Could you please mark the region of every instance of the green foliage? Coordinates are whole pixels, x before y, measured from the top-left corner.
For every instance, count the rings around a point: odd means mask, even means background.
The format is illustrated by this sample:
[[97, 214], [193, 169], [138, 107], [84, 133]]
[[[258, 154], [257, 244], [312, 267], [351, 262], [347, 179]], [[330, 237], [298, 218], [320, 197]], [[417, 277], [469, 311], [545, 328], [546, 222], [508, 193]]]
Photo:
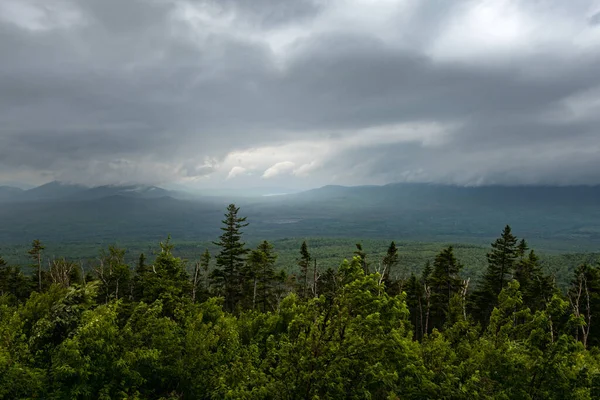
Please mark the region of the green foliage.
[[[454, 247], [446, 246], [420, 272], [396, 280], [393, 270], [401, 261], [395, 241], [384, 247], [378, 271], [369, 274], [364, 247], [358, 245], [355, 256], [313, 276], [314, 295], [307, 295], [307, 281], [277, 270], [277, 255], [271, 242], [261, 241], [248, 255], [239, 230], [246, 225], [232, 204], [225, 220], [211, 288], [207, 283], [211, 265], [210, 251], [205, 250], [189, 276], [185, 260], [175, 256], [170, 237], [161, 244], [151, 264], [141, 255], [128, 264], [126, 250], [112, 246], [102, 253], [93, 275], [84, 280], [74, 262], [56, 257], [50, 264], [42, 292], [31, 291], [19, 268], [0, 263], [0, 399], [340, 399], [594, 399], [600, 394], [600, 354], [596, 324], [600, 316], [600, 267], [582, 264], [575, 270], [566, 294], [556, 288], [525, 241], [517, 242], [507, 227], [489, 252], [489, 270], [475, 293], [489, 296], [500, 288], [487, 315], [482, 307], [467, 307], [468, 280]], [[313, 260], [304, 241], [297, 266], [308, 270]]]

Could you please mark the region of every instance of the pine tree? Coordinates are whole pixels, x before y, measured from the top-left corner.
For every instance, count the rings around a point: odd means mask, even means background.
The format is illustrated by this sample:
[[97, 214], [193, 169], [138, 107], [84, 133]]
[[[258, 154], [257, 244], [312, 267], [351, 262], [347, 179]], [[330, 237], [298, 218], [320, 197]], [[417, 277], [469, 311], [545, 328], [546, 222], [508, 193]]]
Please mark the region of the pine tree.
[[298, 263], [300, 270], [300, 280], [299, 291], [300, 297], [304, 299], [308, 298], [308, 287], [309, 289], [308, 281], [309, 269], [311, 266], [311, 258], [306, 241], [303, 241], [300, 251], [300, 259]]
[[398, 249], [394, 241], [392, 241], [387, 250], [386, 255], [383, 260], [383, 281], [385, 285], [388, 294], [397, 294], [402, 290], [399, 288], [396, 290], [394, 283], [395, 281], [393, 272], [399, 261]]
[[423, 290], [423, 303], [421, 309], [422, 326], [422, 330], [421, 337], [429, 333], [429, 329], [430, 325], [429, 323], [431, 310], [431, 277], [433, 270], [431, 263], [427, 261], [423, 269], [421, 278], [421, 282]]
[[30, 256], [36, 263], [37, 270], [38, 290], [40, 293], [42, 290], [42, 253], [45, 248], [39, 240], [35, 239], [32, 243], [31, 249], [27, 252]]
[[[520, 256], [519, 260], [515, 265], [514, 278], [519, 282], [524, 306], [529, 308], [533, 311], [542, 310], [550, 300], [555, 289], [554, 281], [551, 276], [544, 275], [538, 256], [531, 249], [526, 257]], [[520, 243], [519, 248], [523, 248]]]
[[209, 290], [209, 284], [208, 277], [211, 259], [211, 255], [208, 249], [205, 249], [204, 253], [201, 255], [200, 264], [201, 267], [204, 274], [204, 282], [206, 290]]
[[140, 277], [141, 293], [141, 298], [138, 300], [148, 303], [152, 303], [157, 300], [161, 300], [163, 304], [163, 312], [166, 316], [173, 317], [177, 308], [183, 303], [190, 299], [191, 287], [190, 279], [188, 275], [183, 261], [179, 258], [174, 256], [172, 252], [174, 247], [170, 240], [170, 235], [165, 242], [159, 242], [160, 250], [151, 266], [145, 269], [144, 274]]
[[216, 257], [216, 269], [211, 273], [212, 282], [218, 293], [224, 296], [225, 300], [225, 309], [230, 312], [234, 311], [242, 298], [243, 281], [242, 268], [244, 267], [245, 257], [248, 251], [245, 247], [245, 243], [241, 241], [242, 235], [241, 229], [247, 226], [246, 217], [238, 217], [239, 208], [233, 204], [229, 204], [221, 230], [223, 231], [219, 241], [213, 243], [221, 248], [220, 252]]
[[512, 234], [510, 226], [506, 225], [500, 237], [495, 242], [491, 244], [492, 248], [491, 252], [487, 254], [488, 264], [488, 270], [486, 276], [486, 283], [495, 295], [497, 297], [512, 278], [515, 263], [518, 256], [518, 249], [516, 248], [517, 238]]
[[436, 256], [431, 274], [429, 278], [431, 289], [431, 328], [442, 328], [446, 322], [450, 308], [450, 303], [453, 296], [460, 293], [463, 283], [459, 276], [460, 271], [463, 267], [454, 255], [452, 245], [442, 251]]
[[521, 242], [517, 248], [517, 238], [512, 234], [510, 226], [507, 225], [498, 239], [491, 244], [492, 250], [487, 254], [488, 266], [487, 270], [477, 290], [471, 295], [470, 302], [470, 307], [474, 316], [479, 322], [486, 323], [492, 311], [497, 304], [499, 295], [503, 288], [505, 288], [512, 279], [516, 262], [519, 257], [525, 250], [526, 242]]
[[274, 252], [273, 245], [267, 241], [263, 241], [257, 248], [256, 250], [261, 253], [261, 257], [262, 261], [258, 276], [258, 291], [259, 295], [258, 300], [262, 311], [265, 312], [271, 307], [273, 294], [277, 277], [275, 270], [275, 264], [277, 256]]

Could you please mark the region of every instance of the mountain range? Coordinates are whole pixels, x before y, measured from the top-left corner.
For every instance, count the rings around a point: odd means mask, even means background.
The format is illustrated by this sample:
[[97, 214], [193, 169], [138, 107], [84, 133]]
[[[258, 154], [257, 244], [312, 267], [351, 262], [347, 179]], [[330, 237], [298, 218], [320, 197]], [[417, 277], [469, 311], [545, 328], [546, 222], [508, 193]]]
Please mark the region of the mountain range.
[[170, 191], [156, 186], [140, 185], [108, 185], [92, 187], [81, 185], [65, 183], [57, 181], [53, 181], [31, 189], [25, 190], [9, 186], [0, 186], [0, 201], [9, 202], [50, 201], [71, 201], [92, 200], [105, 198], [113, 196], [118, 196], [147, 199], [164, 197], [185, 198], [189, 195], [181, 191]]
[[297, 193], [275, 196], [193, 196], [185, 192], [167, 190], [154, 186], [132, 185], [89, 187], [52, 182], [29, 190], [0, 186], [0, 243], [26, 243], [35, 238], [57, 242], [95, 242], [105, 240], [145, 241], [162, 239], [169, 233], [180, 240], [214, 240], [218, 235], [225, 207], [232, 202], [241, 207], [241, 214], [248, 217], [247, 234], [260, 239], [270, 239], [290, 237], [318, 237], [386, 238], [398, 240], [441, 241], [465, 243], [488, 243], [509, 223], [518, 235], [545, 247], [591, 251], [600, 251], [600, 186], [493, 186], [465, 187], [446, 185], [398, 183], [381, 186], [329, 186]]

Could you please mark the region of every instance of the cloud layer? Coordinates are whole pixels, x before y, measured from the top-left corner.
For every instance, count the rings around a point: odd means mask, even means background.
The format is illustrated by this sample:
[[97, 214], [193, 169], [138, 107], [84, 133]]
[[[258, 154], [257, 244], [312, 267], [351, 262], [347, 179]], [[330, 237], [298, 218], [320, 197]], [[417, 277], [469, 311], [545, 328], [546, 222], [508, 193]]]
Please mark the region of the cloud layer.
[[296, 0], [292, 1], [76, 0], [1, 0], [0, 9], [0, 181], [41, 182], [56, 179], [91, 184], [129, 182], [178, 183], [209, 187], [279, 185], [306, 187], [328, 184], [366, 184], [399, 181], [418, 181], [469, 184], [498, 183], [600, 183], [600, 3], [582, 0], [541, 2], [496, 0], [443, 2], [398, 0]]

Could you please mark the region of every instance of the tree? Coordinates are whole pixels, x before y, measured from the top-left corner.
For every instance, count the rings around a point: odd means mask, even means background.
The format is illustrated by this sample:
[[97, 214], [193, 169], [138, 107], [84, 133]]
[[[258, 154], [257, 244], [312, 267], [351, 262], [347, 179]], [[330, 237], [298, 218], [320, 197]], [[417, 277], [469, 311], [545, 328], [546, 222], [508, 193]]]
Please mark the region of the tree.
[[477, 320], [485, 323], [498, 301], [498, 297], [503, 288], [507, 286], [509, 281], [512, 280], [515, 264], [520, 252], [524, 251], [522, 242], [519, 249], [517, 246], [517, 238], [512, 234], [510, 226], [507, 225], [498, 239], [491, 244], [492, 250], [487, 254], [488, 268], [478, 288], [471, 297], [471, 305], [472, 311]]
[[398, 250], [394, 241], [392, 241], [387, 250], [387, 252], [383, 260], [383, 281], [386, 287], [386, 291], [390, 294], [395, 294], [393, 288], [392, 289], [394, 274], [393, 276], [394, 269], [397, 265], [399, 261]]
[[441, 251], [436, 257], [433, 266], [433, 270], [429, 278], [429, 282], [431, 289], [431, 327], [441, 329], [447, 320], [450, 309], [450, 303], [454, 295], [460, 294], [463, 286], [463, 282], [459, 276], [460, 271], [463, 266], [458, 261], [454, 255], [452, 246]]
[[39, 240], [35, 239], [32, 243], [31, 248], [28, 253], [32, 259], [36, 262], [37, 266], [38, 290], [40, 293], [42, 290], [42, 253], [45, 248]]
[[514, 277], [519, 283], [524, 305], [533, 311], [542, 310], [550, 300], [555, 290], [554, 282], [551, 276], [544, 275], [540, 263], [539, 259], [532, 249], [527, 255], [520, 255], [523, 248], [526, 254], [527, 249], [524, 239], [519, 245], [519, 260], [515, 263]]
[[300, 259], [298, 263], [300, 270], [300, 291], [299, 289], [300, 298], [304, 299], [308, 298], [308, 281], [309, 269], [311, 265], [311, 258], [306, 241], [303, 241], [300, 251]]
[[[202, 254], [199, 262], [195, 263], [192, 278], [192, 301], [196, 301], [197, 292], [204, 286], [204, 290], [207, 291], [208, 289], [208, 272], [211, 260], [211, 256], [207, 248], [203, 254]], [[205, 285], [201, 285], [201, 281], [203, 281]]]
[[600, 268], [591, 266], [588, 264], [582, 264], [576, 269], [574, 278], [568, 291], [568, 295], [572, 310], [573, 315], [577, 322], [576, 327], [575, 338], [581, 341], [585, 347], [591, 343], [597, 346], [600, 335], [595, 335], [591, 336], [592, 330], [592, 323], [596, 318], [600, 317]]
[[213, 284], [219, 294], [224, 295], [225, 301], [225, 309], [232, 313], [241, 300], [242, 296], [242, 290], [243, 280], [242, 269], [244, 266], [245, 256], [249, 250], [245, 248], [245, 244], [241, 239], [243, 234], [241, 229], [247, 226], [246, 217], [238, 217], [239, 208], [233, 204], [229, 204], [221, 230], [223, 231], [219, 241], [213, 243], [220, 247], [220, 251], [216, 258], [216, 267], [211, 276]]
[[54, 284], [61, 285], [64, 287], [69, 287], [74, 279], [76, 280], [79, 275], [79, 270], [78, 265], [74, 262], [62, 258], [60, 259], [55, 259], [50, 262], [50, 267], [48, 271], [48, 274], [52, 283]]
[[141, 289], [139, 301], [148, 303], [152, 303], [158, 300], [162, 301], [163, 307], [163, 313], [168, 316], [173, 316], [175, 312], [182, 304], [186, 304], [191, 298], [190, 294], [192, 291], [190, 280], [185, 268], [184, 262], [179, 258], [175, 257], [172, 253], [174, 246], [170, 243], [170, 235], [165, 242], [159, 242], [160, 250], [151, 266], [147, 268], [144, 274], [140, 277], [139, 282]]
[[99, 295], [104, 298], [104, 302], [107, 303], [113, 298], [117, 300], [125, 295], [131, 294], [131, 270], [124, 260], [126, 250], [112, 245], [101, 251], [99, 263], [94, 269], [97, 277], [102, 284]]
[[0, 296], [7, 295], [12, 296], [14, 300], [19, 301], [25, 300], [29, 296], [31, 288], [30, 287], [30, 282], [18, 266], [9, 266], [1, 256], [0, 258]]
[[354, 252], [354, 254], [359, 260], [365, 274], [368, 274], [368, 265], [366, 259], [367, 255], [365, 251], [363, 250], [362, 245], [363, 244], [357, 243], [356, 244], [356, 248], [357, 248]]

